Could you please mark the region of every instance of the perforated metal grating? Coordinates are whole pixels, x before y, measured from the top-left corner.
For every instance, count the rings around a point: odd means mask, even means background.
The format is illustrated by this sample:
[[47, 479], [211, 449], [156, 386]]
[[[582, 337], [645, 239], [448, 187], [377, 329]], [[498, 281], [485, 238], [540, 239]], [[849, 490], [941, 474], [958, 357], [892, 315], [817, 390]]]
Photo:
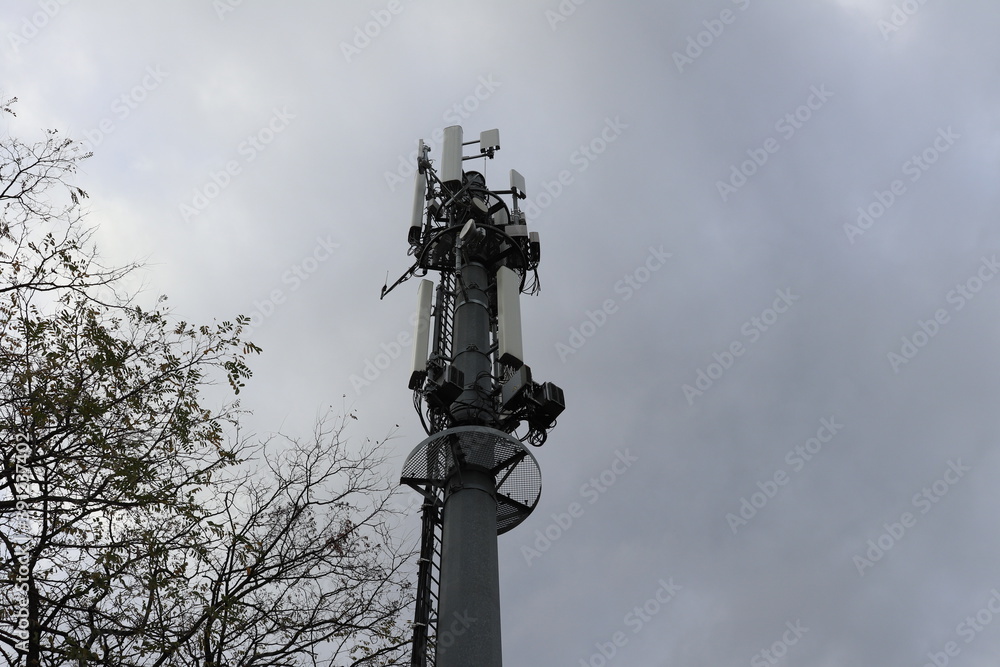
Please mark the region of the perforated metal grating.
[[540, 469], [534, 457], [520, 441], [501, 431], [481, 426], [461, 426], [433, 434], [420, 443], [409, 455], [403, 467], [401, 482], [419, 489], [420, 485], [431, 484], [442, 487], [461, 460], [468, 466], [474, 466], [490, 471], [497, 482], [497, 518], [498, 534], [502, 534], [519, 524], [533, 511], [540, 497], [541, 485]]

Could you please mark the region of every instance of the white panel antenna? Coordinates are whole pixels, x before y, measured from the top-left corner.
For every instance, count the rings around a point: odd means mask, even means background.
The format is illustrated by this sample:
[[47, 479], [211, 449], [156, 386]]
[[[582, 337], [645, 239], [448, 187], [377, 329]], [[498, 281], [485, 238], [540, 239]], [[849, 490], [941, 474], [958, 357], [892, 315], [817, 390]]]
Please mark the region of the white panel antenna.
[[423, 219], [426, 196], [426, 178], [425, 174], [418, 171], [416, 175], [414, 195], [410, 227], [408, 234], [408, 240], [411, 245], [415, 245], [419, 244], [423, 223]]
[[446, 186], [456, 188], [461, 186], [463, 178], [462, 162], [463, 158], [463, 130], [460, 125], [445, 127], [442, 148], [442, 152], [440, 172], [440, 179]]
[[417, 389], [422, 385], [427, 369], [427, 359], [430, 329], [431, 301], [433, 293], [434, 283], [430, 280], [424, 279], [419, 283], [417, 295], [417, 317], [413, 340], [413, 355], [409, 385], [409, 389]]
[[513, 169], [510, 169], [510, 181], [511, 189], [518, 197], [522, 197], [525, 193], [525, 179], [520, 173]]
[[500, 150], [499, 132], [498, 128], [481, 132], [479, 141], [481, 154], [488, 154], [491, 158], [493, 151]]
[[521, 331], [521, 318], [519, 301], [521, 280], [518, 274], [506, 266], [501, 266], [497, 272], [497, 291], [498, 347], [499, 359], [501, 363], [515, 367], [523, 366], [523, 347]]

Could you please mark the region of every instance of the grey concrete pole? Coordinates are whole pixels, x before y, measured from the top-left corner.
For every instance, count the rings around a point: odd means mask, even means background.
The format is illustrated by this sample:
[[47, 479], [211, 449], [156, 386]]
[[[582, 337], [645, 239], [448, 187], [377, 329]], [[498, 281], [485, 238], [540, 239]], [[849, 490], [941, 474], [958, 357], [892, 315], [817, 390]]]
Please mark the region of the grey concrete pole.
[[467, 468], [449, 480], [449, 494], [444, 504], [439, 612], [437, 636], [437, 667], [502, 667], [499, 573], [497, 541], [495, 483], [492, 475], [478, 470]]
[[458, 426], [467, 424], [491, 426], [493, 421], [490, 396], [492, 363], [490, 353], [490, 310], [487, 290], [490, 278], [487, 268], [479, 262], [465, 262], [460, 257], [456, 293], [452, 350], [453, 358], [452, 365], [463, 372], [466, 388], [452, 405], [452, 413]]
[[[447, 480], [443, 519], [440, 594], [437, 639], [437, 667], [501, 667], [502, 663], [495, 479], [489, 471], [460, 463]], [[492, 426], [491, 398], [490, 313], [488, 294], [489, 272], [480, 262], [465, 262], [458, 249], [459, 277], [454, 318], [453, 365], [463, 372], [466, 388], [452, 406], [452, 413], [458, 423]]]

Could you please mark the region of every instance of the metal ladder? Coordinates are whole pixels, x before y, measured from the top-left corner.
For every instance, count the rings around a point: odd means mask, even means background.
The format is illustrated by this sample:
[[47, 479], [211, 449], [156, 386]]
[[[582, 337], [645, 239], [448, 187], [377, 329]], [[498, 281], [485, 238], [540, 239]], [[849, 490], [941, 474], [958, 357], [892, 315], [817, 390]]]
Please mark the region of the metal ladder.
[[443, 489], [428, 484], [424, 489], [426, 493], [422, 511], [422, 523], [421, 544], [418, 565], [418, 575], [413, 630], [413, 639], [411, 657], [411, 667], [435, 667], [439, 599], [440, 591], [440, 574], [442, 531], [441, 510], [443, 502]]
[[[436, 663], [436, 647], [440, 585], [441, 548], [442, 540], [442, 512], [444, 497], [444, 488], [432, 485], [425, 485], [422, 490], [424, 497], [421, 513], [422, 522], [411, 658], [411, 667], [434, 667]], [[435, 307], [435, 331], [432, 354], [445, 358], [450, 358], [453, 327], [452, 317], [454, 300], [455, 277], [452, 272], [442, 271]], [[450, 425], [443, 415], [431, 415], [431, 433], [446, 429]], [[435, 465], [428, 460], [429, 466]]]

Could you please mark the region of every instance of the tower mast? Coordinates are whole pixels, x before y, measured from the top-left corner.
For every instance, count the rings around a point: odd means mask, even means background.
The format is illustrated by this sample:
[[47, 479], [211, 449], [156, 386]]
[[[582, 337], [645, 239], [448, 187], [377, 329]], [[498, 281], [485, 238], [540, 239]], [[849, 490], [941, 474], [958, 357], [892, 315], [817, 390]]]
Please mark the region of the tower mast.
[[[390, 287], [383, 287], [382, 296], [412, 276], [438, 272], [438, 283], [423, 278], [418, 286], [418, 313], [409, 386], [414, 392], [414, 403], [428, 436], [407, 457], [400, 480], [423, 494], [421, 541], [411, 663], [413, 667], [502, 667], [497, 536], [517, 526], [533, 511], [541, 492], [539, 465], [524, 443], [540, 447], [565, 405], [562, 389], [551, 383], [536, 383], [523, 359], [519, 294], [538, 292], [539, 234], [529, 231], [518, 201], [526, 197], [523, 176], [511, 169], [509, 190], [489, 190], [482, 173], [462, 169], [466, 160], [491, 159], [500, 147], [498, 130], [482, 131], [478, 140], [463, 142], [462, 126], [445, 128], [439, 169], [434, 168], [423, 140], [418, 144], [418, 166], [408, 240], [416, 262]], [[478, 145], [479, 152], [465, 157], [465, 146]]]

